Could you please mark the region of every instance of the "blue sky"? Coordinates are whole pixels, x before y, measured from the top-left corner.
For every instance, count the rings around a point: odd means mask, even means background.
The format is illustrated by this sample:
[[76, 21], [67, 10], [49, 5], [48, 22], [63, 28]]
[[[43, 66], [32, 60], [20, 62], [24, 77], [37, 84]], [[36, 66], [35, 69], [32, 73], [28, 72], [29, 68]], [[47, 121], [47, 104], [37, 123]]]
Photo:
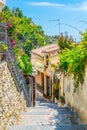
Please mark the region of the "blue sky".
[[[60, 24], [60, 32], [64, 32], [62, 33], [68, 32], [68, 35], [72, 35], [78, 42], [78, 40], [80, 37], [78, 29], [83, 32], [84, 32], [87, 27], [87, 0], [6, 0], [6, 5], [7, 5], [12, 9], [14, 7], [19, 7], [27, 17], [31, 17], [32, 19], [37, 25], [41, 25], [45, 33], [45, 34], [52, 35], [58, 35], [59, 33], [59, 26], [58, 21], [55, 20], [59, 19], [60, 21], [60, 23], [64, 23], [65, 24]], [[53, 20], [55, 21], [50, 21]], [[70, 25], [72, 26], [67, 26]], [[77, 28], [74, 28], [75, 27]]]

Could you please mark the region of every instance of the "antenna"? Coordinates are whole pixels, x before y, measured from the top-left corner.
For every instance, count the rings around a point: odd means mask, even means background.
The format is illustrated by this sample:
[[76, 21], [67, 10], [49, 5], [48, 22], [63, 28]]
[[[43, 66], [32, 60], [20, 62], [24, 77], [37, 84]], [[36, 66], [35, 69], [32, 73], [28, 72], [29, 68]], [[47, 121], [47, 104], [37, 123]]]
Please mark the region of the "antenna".
[[59, 22], [58, 23], [57, 25], [59, 26], [59, 36], [60, 34], [60, 19], [55, 19], [53, 20], [49, 20], [50, 22], [55, 21]]
[[[74, 29], [80, 32], [81, 32], [78, 28], [69, 24], [63, 23], [60, 22], [60, 19], [57, 19], [53, 20], [49, 20], [50, 22], [53, 21], [57, 21], [58, 23], [59, 24], [55, 24], [59, 26], [59, 36], [60, 34], [60, 25], [62, 24], [69, 27]], [[79, 22], [83, 22], [87, 24], [87, 21], [86, 23], [83, 19], [82, 21]]]

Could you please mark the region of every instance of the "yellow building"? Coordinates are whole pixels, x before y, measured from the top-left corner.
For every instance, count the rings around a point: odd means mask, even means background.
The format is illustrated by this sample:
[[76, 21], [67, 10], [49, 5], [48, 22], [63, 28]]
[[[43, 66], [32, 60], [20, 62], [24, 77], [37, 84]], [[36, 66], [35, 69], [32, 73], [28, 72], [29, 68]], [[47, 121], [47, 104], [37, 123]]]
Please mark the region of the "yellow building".
[[7, 0], [0, 0], [0, 13], [5, 5], [6, 1]]
[[31, 55], [31, 61], [33, 66], [37, 71], [36, 82], [37, 86], [41, 92], [42, 92], [45, 97], [51, 99], [49, 100], [53, 101], [53, 90], [54, 78], [55, 70], [53, 66], [53, 65], [57, 65], [59, 61], [58, 58], [58, 56], [59, 48], [57, 44], [53, 44], [46, 46], [32, 50]]

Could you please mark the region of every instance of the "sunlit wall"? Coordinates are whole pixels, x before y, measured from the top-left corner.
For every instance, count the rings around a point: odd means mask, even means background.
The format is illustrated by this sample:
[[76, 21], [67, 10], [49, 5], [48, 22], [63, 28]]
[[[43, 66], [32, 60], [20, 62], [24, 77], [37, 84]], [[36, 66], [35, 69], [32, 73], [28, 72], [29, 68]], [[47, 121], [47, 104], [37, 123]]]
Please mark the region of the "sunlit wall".
[[0, 13], [5, 5], [6, 1], [7, 0], [0, 0]]

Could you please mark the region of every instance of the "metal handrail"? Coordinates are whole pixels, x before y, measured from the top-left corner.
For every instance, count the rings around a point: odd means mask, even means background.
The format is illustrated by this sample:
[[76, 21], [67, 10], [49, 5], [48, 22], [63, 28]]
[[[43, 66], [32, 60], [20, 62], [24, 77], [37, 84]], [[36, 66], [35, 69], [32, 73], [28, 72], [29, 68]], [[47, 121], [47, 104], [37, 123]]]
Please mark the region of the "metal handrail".
[[[13, 60], [13, 64], [9, 64], [8, 57], [6, 59], [8, 63], [9, 68], [11, 72], [13, 78], [15, 82], [17, 87], [18, 87], [19, 92], [21, 93], [21, 91], [23, 91], [25, 98], [27, 102], [26, 102], [28, 106], [31, 106], [31, 102], [30, 98], [31, 100], [29, 93], [29, 91], [25, 83], [23, 76], [20, 72], [17, 65], [15, 58], [14, 56]], [[11, 57], [10, 53], [11, 49], [11, 47], [9, 44], [10, 47], [8, 51], [7, 52]], [[21, 85], [20, 83], [21, 80]], [[13, 70], [12, 68], [13, 66]], [[11, 59], [10, 58], [10, 60], [11, 60]]]
[[[5, 38], [4, 43], [8, 46], [8, 50], [6, 52], [6, 60], [10, 71], [14, 81], [18, 89], [18, 90], [20, 93], [20, 95], [22, 91], [23, 92], [27, 105], [27, 106], [31, 106], [32, 102], [31, 101], [31, 93], [32, 93], [30, 89], [28, 89], [24, 80], [24, 78], [22, 74], [18, 68], [18, 67], [14, 54], [11, 46], [7, 36], [7, 31], [5, 27], [7, 27], [5, 25], [0, 23], [0, 25], [4, 27], [5, 29], [5, 34], [4, 32]], [[2, 40], [1, 38], [0, 41]]]
[[2, 27], [6, 27], [6, 25], [2, 23], [0, 23], [0, 24]]

